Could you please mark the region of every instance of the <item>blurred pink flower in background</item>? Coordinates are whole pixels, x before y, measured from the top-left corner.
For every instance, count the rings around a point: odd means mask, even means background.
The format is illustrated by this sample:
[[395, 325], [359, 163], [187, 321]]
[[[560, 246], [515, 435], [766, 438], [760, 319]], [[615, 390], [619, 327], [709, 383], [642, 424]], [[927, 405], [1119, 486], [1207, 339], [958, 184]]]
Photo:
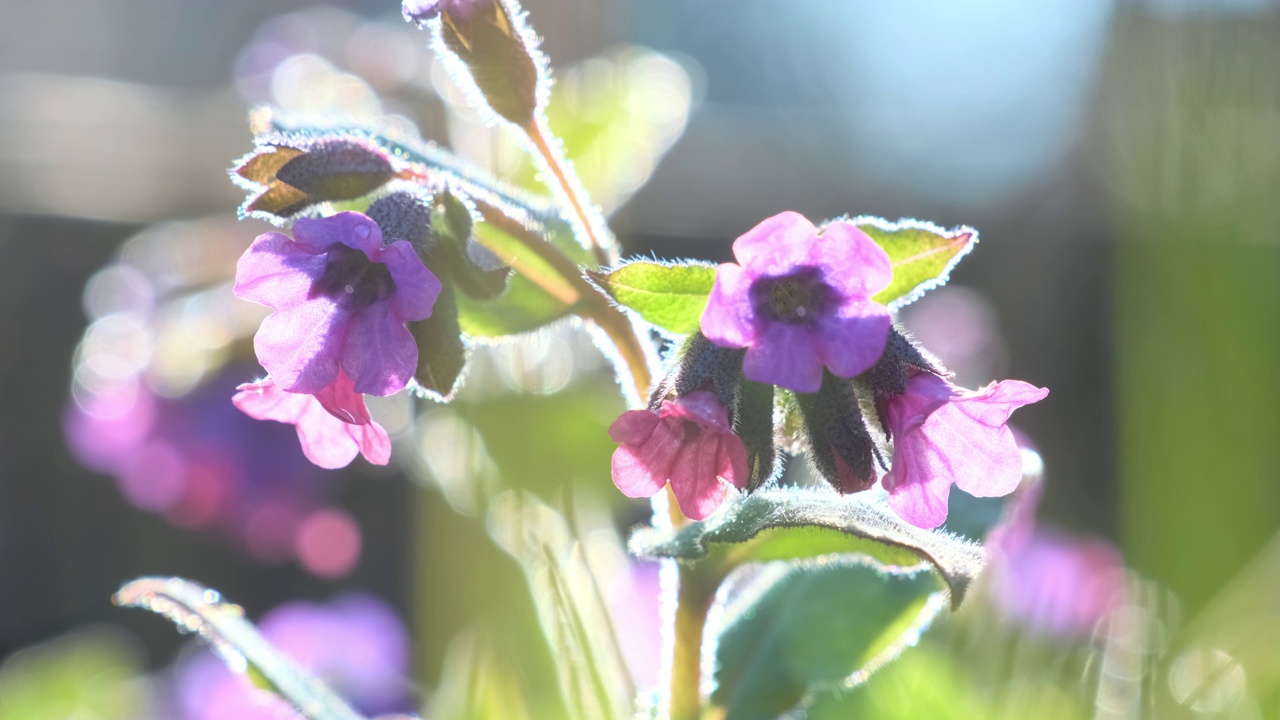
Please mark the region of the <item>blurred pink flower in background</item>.
[[1123, 557], [1118, 549], [1102, 538], [1074, 536], [1052, 527], [1036, 523], [1035, 515], [1042, 491], [1040, 480], [1028, 479], [1015, 499], [1009, 522], [991, 534], [987, 541], [992, 553], [988, 573], [994, 603], [1002, 613], [1034, 631], [1059, 637], [1088, 634], [1112, 610], [1125, 601], [1127, 576]]
[[154, 394], [141, 379], [114, 386], [99, 394], [88, 394], [69, 404], [64, 417], [64, 430], [71, 453], [86, 467], [113, 476], [122, 495], [137, 508], [160, 514], [178, 527], [221, 532], [259, 561], [276, 564], [296, 558], [312, 574], [336, 578], [349, 572], [360, 558], [360, 530], [348, 513], [330, 506], [334, 476], [310, 463], [299, 448], [294, 427], [256, 421], [236, 409], [229, 398], [236, 382], [255, 371], [234, 366], [186, 395], [170, 399]]
[[[413, 703], [408, 690], [409, 642], [406, 627], [393, 609], [374, 596], [362, 593], [347, 593], [326, 604], [293, 601], [267, 612], [258, 626], [270, 644], [367, 716], [411, 710]], [[211, 650], [203, 649], [179, 662], [175, 670], [175, 700], [183, 720], [290, 720], [301, 717], [287, 702], [272, 693], [254, 687], [247, 677], [233, 672]]]

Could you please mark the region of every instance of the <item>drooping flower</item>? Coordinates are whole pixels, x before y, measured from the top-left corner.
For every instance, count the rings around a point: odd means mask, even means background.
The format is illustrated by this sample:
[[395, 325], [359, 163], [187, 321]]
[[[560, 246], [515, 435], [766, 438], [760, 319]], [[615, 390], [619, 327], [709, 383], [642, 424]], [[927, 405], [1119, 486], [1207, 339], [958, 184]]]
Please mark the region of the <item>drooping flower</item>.
[[1022, 479], [1022, 454], [1006, 422], [1016, 408], [1040, 401], [1049, 391], [1017, 380], [999, 381], [974, 392], [960, 388], [929, 372], [920, 372], [907, 381], [905, 392], [887, 400], [886, 421], [895, 444], [889, 472], [882, 478], [892, 508], [906, 520], [920, 527], [934, 528], [946, 520], [951, 484], [977, 497], [995, 497], [1010, 494]]
[[360, 453], [373, 464], [388, 464], [391, 448], [389, 438], [385, 430], [371, 418], [361, 395], [355, 391], [352, 380], [340, 371], [333, 383], [314, 394], [290, 393], [281, 388], [270, 377], [260, 382], [240, 385], [232, 401], [241, 411], [258, 420], [269, 420], [297, 425], [297, 433], [303, 452], [310, 461], [323, 468], [337, 468], [346, 466]]
[[258, 359], [281, 389], [293, 393], [317, 394], [333, 384], [341, 372], [352, 379], [356, 392], [381, 396], [393, 394], [406, 386], [418, 363], [418, 349], [405, 323], [429, 317], [442, 284], [422, 262], [409, 242], [397, 240], [383, 247], [381, 228], [367, 216], [350, 211], [321, 219], [299, 219], [294, 226], [295, 238], [273, 232], [259, 236], [238, 262], [234, 292], [238, 297], [268, 306], [276, 311], [263, 322], [254, 340]]
[[810, 394], [819, 390], [824, 366], [840, 378], [850, 378], [870, 368], [882, 353], [891, 323], [889, 311], [871, 298], [890, 284], [893, 273], [888, 255], [871, 238], [849, 221], [834, 222], [821, 231], [797, 212], [784, 212], [760, 223], [735, 241], [733, 248], [738, 263], [718, 266], [714, 285], [701, 321], [701, 331], [713, 342], [723, 347], [747, 348], [742, 369], [748, 379]]
[[629, 497], [649, 497], [662, 490], [669, 481], [682, 513], [691, 519], [701, 520], [716, 510], [723, 500], [728, 484], [745, 489], [749, 474], [745, 449], [742, 440], [732, 432], [726, 410], [711, 392], [697, 391], [674, 400], [663, 401], [658, 411], [636, 410], [623, 413], [609, 428], [610, 437], [621, 444], [612, 458], [612, 477], [619, 490]]
[[[409, 711], [412, 707], [408, 681], [409, 645], [406, 627], [395, 611], [378, 598], [364, 593], [347, 593], [325, 604], [293, 602], [276, 607], [263, 617], [259, 627], [266, 640], [310, 675], [317, 677], [368, 717], [385, 713]], [[244, 675], [229, 670], [225, 662], [211, 651], [203, 649], [179, 662], [175, 675], [175, 695], [182, 720], [300, 720], [302, 716], [278, 695], [255, 687]]]

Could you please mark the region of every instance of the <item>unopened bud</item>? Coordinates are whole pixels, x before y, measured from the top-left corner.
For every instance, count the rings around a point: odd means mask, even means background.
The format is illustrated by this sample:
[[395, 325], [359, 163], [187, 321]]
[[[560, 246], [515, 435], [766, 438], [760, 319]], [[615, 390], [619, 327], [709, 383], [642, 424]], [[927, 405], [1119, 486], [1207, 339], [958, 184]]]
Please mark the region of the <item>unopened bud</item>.
[[796, 393], [812, 461], [817, 470], [842, 494], [861, 492], [873, 486], [876, 480], [875, 461], [880, 458], [864, 420], [850, 382], [825, 371], [823, 381], [818, 393]]

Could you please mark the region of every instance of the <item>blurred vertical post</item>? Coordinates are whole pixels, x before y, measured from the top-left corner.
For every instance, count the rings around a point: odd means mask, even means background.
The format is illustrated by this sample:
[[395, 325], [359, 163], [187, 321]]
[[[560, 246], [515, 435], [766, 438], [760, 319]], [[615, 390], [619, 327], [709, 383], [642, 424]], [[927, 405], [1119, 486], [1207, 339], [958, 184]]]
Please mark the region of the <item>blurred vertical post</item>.
[[1107, 160], [1113, 183], [1117, 243], [1113, 275], [1120, 471], [1124, 544], [1135, 566], [1176, 590], [1190, 613], [1201, 609], [1280, 525], [1280, 12], [1262, 3], [1229, 10], [1226, 3], [1179, 4], [1181, 15], [1137, 10], [1118, 17], [1109, 66], [1106, 100]]

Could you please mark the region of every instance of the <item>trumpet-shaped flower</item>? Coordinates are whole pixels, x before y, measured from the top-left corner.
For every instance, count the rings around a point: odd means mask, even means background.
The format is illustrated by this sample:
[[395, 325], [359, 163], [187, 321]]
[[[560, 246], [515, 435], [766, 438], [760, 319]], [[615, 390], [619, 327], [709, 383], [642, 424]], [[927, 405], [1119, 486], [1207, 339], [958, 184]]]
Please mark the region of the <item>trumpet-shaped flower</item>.
[[949, 492], [952, 484], [977, 497], [1005, 496], [1017, 488], [1022, 476], [1022, 456], [1007, 422], [1014, 409], [1042, 400], [1049, 391], [1017, 380], [1002, 381], [973, 392], [960, 388], [931, 373], [921, 372], [910, 379], [903, 394], [891, 397], [887, 403], [887, 426], [895, 442], [890, 470], [882, 479], [892, 508], [903, 518], [919, 527], [932, 528], [941, 525], [947, 517]]
[[749, 476], [745, 448], [741, 439], [732, 432], [726, 410], [711, 392], [697, 391], [673, 401], [664, 401], [658, 411], [636, 410], [623, 413], [609, 428], [610, 437], [621, 444], [612, 458], [612, 474], [615, 485], [628, 497], [649, 497], [662, 490], [669, 481], [682, 513], [691, 519], [701, 520], [716, 510], [723, 500], [728, 484], [744, 489]]
[[352, 380], [340, 371], [333, 384], [314, 394], [287, 393], [270, 378], [260, 382], [240, 385], [233, 401], [238, 408], [255, 419], [295, 424], [304, 455], [315, 465], [325, 468], [345, 467], [360, 453], [373, 464], [388, 464], [391, 448], [389, 438], [385, 430], [371, 419], [362, 396], [354, 390]]
[[409, 242], [398, 240], [385, 246], [379, 225], [362, 213], [346, 212], [322, 219], [299, 219], [294, 226], [295, 238], [273, 232], [260, 235], [239, 260], [234, 291], [238, 297], [268, 306], [276, 311], [263, 322], [255, 338], [255, 348], [259, 361], [282, 390], [292, 393], [316, 394], [334, 384], [341, 372], [354, 381], [354, 392], [382, 396], [404, 389], [418, 362], [418, 347], [404, 323], [429, 318], [442, 284], [422, 262]]
[[761, 222], [736, 240], [732, 249], [739, 264], [720, 264], [701, 323], [701, 330], [706, 337], [721, 347], [747, 348], [742, 369], [747, 378], [800, 392], [818, 392], [824, 366], [840, 378], [850, 378], [870, 368], [882, 354], [891, 324], [889, 310], [870, 298], [888, 286], [893, 276], [890, 261], [885, 251], [855, 225], [844, 220], [830, 224], [822, 233], [803, 216], [787, 211]]

